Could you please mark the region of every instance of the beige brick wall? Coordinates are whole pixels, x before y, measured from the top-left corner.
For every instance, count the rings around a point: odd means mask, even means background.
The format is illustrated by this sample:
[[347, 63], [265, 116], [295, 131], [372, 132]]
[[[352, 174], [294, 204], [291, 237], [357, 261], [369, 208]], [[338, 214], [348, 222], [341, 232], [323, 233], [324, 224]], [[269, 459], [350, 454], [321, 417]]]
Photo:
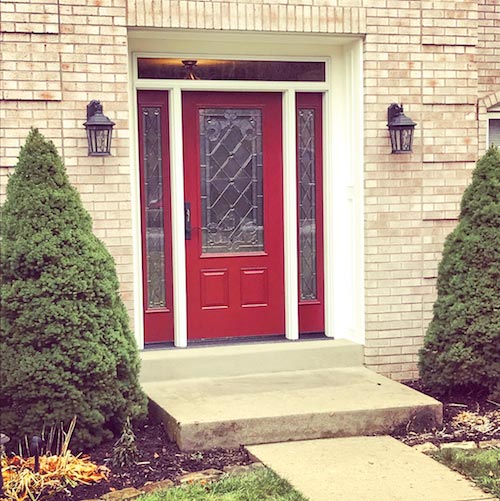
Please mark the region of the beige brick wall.
[[0, 8], [0, 32], [21, 33], [58, 34], [60, 28], [59, 5], [59, 0], [46, 0], [40, 1], [18, 0], [12, 0], [8, 1], [2, 1]]
[[[30, 127], [38, 127], [43, 134], [54, 141], [65, 161], [71, 182], [79, 189], [84, 204], [93, 217], [95, 233], [104, 241], [116, 260], [123, 296], [128, 308], [132, 312], [132, 249], [130, 189], [128, 79], [128, 58], [125, 8], [127, 0], [83, 0], [5, 1], [0, 1], [0, 43], [3, 51], [0, 67], [0, 195], [4, 195], [9, 169], [15, 165], [20, 146], [24, 141]], [[113, 156], [108, 158], [88, 157], [86, 135], [82, 124], [86, 119], [86, 105], [92, 99], [101, 99], [105, 113], [116, 122], [112, 151]]]
[[479, 0], [478, 41], [478, 58], [477, 56], [479, 75], [479, 97], [484, 97], [500, 90], [500, 2], [497, 0]]
[[482, 151], [486, 148], [486, 113], [488, 108], [496, 106], [500, 103], [500, 3], [496, 0], [479, 0], [480, 7], [478, 25], [479, 23], [478, 52], [479, 92], [480, 99], [478, 108], [479, 120], [479, 144]]
[[146, 0], [128, 1], [127, 13], [129, 26], [138, 27], [211, 29], [252, 30], [258, 31], [310, 32], [349, 34], [364, 34], [366, 25], [366, 11], [362, 6], [361, 0], [297, 0], [280, 0], [268, 2], [244, 2], [237, 0], [223, 2], [211, 1], [160, 0], [153, 2]]
[[[0, 182], [14, 162], [19, 146], [31, 125], [39, 127], [45, 135], [54, 139], [64, 156], [69, 172], [94, 220], [96, 232], [104, 240], [117, 260], [124, 298], [131, 309], [132, 263], [128, 143], [129, 125], [127, 85], [127, 27], [166, 29], [170, 28], [344, 34], [364, 37], [365, 174], [366, 362], [372, 368], [399, 379], [416, 377], [416, 358], [432, 311], [437, 270], [444, 239], [456, 223], [461, 195], [476, 161], [485, 146], [485, 111], [500, 101], [500, 7], [497, 0], [276, 0], [272, 1], [82, 0], [17, 0], [0, 3], [1, 22], [0, 37], [5, 55], [0, 64], [0, 121]], [[83, 125], [86, 103], [94, 97], [103, 100], [106, 113], [117, 123], [112, 157], [104, 159], [87, 157]], [[386, 127], [386, 108], [391, 102], [403, 102], [407, 115], [417, 122], [413, 155], [390, 155]]]

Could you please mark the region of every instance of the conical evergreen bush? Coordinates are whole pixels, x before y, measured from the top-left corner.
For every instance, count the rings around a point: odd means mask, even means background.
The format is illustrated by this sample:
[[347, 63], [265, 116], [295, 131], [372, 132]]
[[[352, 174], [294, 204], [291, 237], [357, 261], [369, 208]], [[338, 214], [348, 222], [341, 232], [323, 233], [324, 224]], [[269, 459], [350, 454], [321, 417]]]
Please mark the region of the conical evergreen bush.
[[457, 227], [446, 239], [441, 263], [438, 270], [437, 299], [434, 305], [433, 317], [425, 337], [424, 346], [420, 353], [420, 374], [425, 384], [440, 394], [466, 390], [485, 391], [495, 400], [500, 402], [500, 151], [493, 145], [479, 161], [473, 175], [472, 182], [465, 191], [461, 204], [461, 210]]
[[47, 140], [36, 130], [32, 129], [22, 149], [14, 173], [8, 180], [7, 197], [1, 213], [1, 271], [0, 422], [1, 431], [15, 438], [40, 432], [42, 427], [62, 423], [67, 425], [75, 414], [78, 419], [72, 447], [91, 447], [111, 437], [122, 428], [127, 418], [137, 419], [145, 416], [146, 400], [138, 382], [139, 358], [126, 311], [120, 296], [114, 261], [102, 242], [93, 235], [91, 218], [83, 207], [78, 193], [70, 184], [62, 161], [53, 143]]

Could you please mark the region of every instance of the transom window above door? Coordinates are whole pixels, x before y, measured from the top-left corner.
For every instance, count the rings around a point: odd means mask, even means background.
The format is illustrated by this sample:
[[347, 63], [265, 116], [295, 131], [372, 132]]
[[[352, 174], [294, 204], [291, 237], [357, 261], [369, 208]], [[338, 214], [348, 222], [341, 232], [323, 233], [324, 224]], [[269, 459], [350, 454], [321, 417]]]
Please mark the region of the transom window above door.
[[210, 80], [263, 81], [312, 82], [325, 82], [326, 64], [322, 61], [272, 61], [240, 60], [188, 59], [164, 58], [152, 58], [138, 57], [138, 77], [149, 79]]

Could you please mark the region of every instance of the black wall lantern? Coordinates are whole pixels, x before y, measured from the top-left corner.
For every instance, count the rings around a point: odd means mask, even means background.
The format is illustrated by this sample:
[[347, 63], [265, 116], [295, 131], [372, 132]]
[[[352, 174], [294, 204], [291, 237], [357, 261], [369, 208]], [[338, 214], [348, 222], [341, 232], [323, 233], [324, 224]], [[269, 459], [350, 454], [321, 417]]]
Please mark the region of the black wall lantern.
[[388, 107], [388, 121], [387, 126], [389, 130], [392, 148], [392, 153], [399, 154], [412, 152], [412, 146], [414, 129], [417, 124], [405, 115], [403, 111], [403, 105], [399, 105], [394, 103]]
[[87, 106], [87, 120], [84, 124], [87, 132], [88, 146], [88, 156], [109, 156], [110, 154], [112, 134], [112, 130], [115, 123], [103, 114], [103, 107], [100, 101], [92, 100]]

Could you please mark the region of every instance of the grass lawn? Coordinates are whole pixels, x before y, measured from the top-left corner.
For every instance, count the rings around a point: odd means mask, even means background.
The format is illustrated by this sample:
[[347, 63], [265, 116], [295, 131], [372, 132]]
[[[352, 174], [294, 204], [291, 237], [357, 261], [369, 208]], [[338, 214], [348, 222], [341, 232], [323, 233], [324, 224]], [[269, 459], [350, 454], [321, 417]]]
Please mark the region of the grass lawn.
[[482, 449], [454, 449], [450, 448], [441, 450], [432, 454], [432, 457], [453, 469], [472, 479], [480, 488], [495, 495], [500, 499], [500, 448]]
[[270, 470], [263, 468], [248, 473], [235, 475], [225, 475], [218, 481], [204, 485], [194, 484], [167, 489], [139, 497], [136, 501], [246, 501], [306, 501], [308, 500], [292, 488], [289, 483], [279, 477]]

